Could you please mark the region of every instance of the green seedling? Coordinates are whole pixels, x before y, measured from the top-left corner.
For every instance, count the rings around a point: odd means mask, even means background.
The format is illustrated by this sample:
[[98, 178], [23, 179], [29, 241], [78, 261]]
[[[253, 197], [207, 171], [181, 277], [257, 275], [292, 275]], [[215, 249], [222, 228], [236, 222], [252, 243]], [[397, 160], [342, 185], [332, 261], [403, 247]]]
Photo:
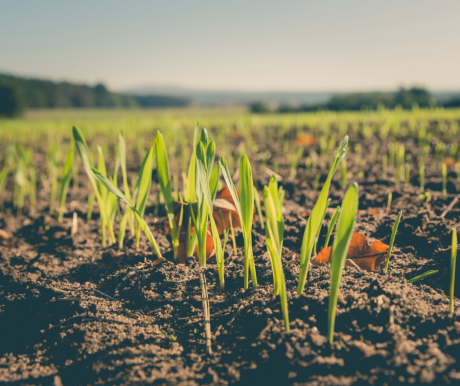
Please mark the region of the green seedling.
[[353, 183], [347, 191], [342, 203], [341, 212], [338, 222], [336, 233], [332, 247], [331, 260], [331, 277], [329, 303], [328, 316], [328, 341], [333, 344], [333, 337], [335, 324], [338, 294], [344, 265], [355, 225], [358, 208], [358, 203], [359, 193], [357, 184]]
[[[132, 203], [130, 189], [128, 182], [127, 172], [126, 159], [126, 144], [124, 138], [124, 134], [122, 130], [119, 135], [119, 154], [122, 173], [123, 185], [124, 194], [127, 200]], [[134, 215], [131, 213], [128, 214], [128, 219], [130, 231], [134, 238], [135, 234]], [[131, 210], [127, 207], [128, 212]]]
[[320, 174], [318, 174], [320, 173], [316, 174], [313, 186], [313, 191], [317, 191], [319, 187]]
[[231, 232], [231, 235], [233, 244], [234, 256], [237, 256], [237, 247], [235, 233], [233, 225], [231, 213], [229, 211], [229, 220]]
[[254, 186], [254, 193], [255, 203], [257, 210], [258, 215], [261, 228], [261, 229], [265, 229], [264, 222], [262, 215], [260, 202], [259, 193], [258, 193], [256, 188]]
[[408, 280], [406, 281], [409, 283], [413, 283], [426, 278], [435, 274], [439, 271], [437, 270], [430, 270], [420, 275], [415, 277]]
[[80, 130], [74, 126], [72, 131], [74, 141], [85, 171], [93, 188], [100, 210], [101, 224], [101, 230], [102, 244], [106, 246], [106, 228], [108, 228], [109, 233], [109, 237], [111, 240], [115, 240], [114, 232], [108, 220], [108, 215], [105, 201], [97, 183], [98, 182], [92, 172], [93, 164], [91, 156], [85, 140]]
[[249, 273], [250, 269], [254, 288], [258, 285], [253, 257], [252, 244], [252, 229], [254, 206], [254, 196], [252, 172], [250, 163], [246, 155], [243, 155], [240, 160], [239, 176], [240, 198], [238, 196], [237, 191], [233, 183], [231, 175], [226, 161], [224, 157], [221, 158], [220, 165], [225, 180], [233, 199], [236, 208], [238, 212], [243, 232], [244, 244], [244, 288], [248, 289]]
[[[196, 172], [197, 182], [196, 187], [201, 186], [197, 189], [198, 215], [199, 219], [201, 209], [206, 207], [209, 218], [214, 245], [215, 254], [221, 289], [223, 289], [225, 284], [224, 267], [224, 257], [225, 245], [228, 238], [229, 231], [224, 231], [224, 243], [222, 245], [217, 227], [213, 215], [213, 204], [217, 191], [217, 182], [219, 179], [219, 165], [213, 167], [215, 152], [215, 145], [213, 141], [209, 142], [206, 149], [202, 140], [197, 144], [196, 153]], [[204, 227], [204, 252], [206, 248], [207, 220], [203, 221]], [[197, 229], [199, 250], [203, 242], [201, 239], [201, 233], [200, 225]], [[206, 256], [204, 256], [204, 263], [206, 260]]]
[[157, 165], [158, 179], [160, 187], [164, 200], [171, 232], [172, 244], [174, 253], [174, 257], [176, 260], [179, 246], [179, 238], [180, 230], [175, 220], [174, 216], [173, 199], [167, 152], [163, 137], [160, 132], [157, 131], [156, 136], [156, 149]]
[[142, 230], [143, 230], [152, 246], [158, 258], [162, 257], [161, 253], [153, 235], [152, 234], [147, 224], [138, 211], [125, 196], [122, 191], [111, 182], [108, 178], [104, 176], [97, 170], [93, 168], [92, 171], [93, 175], [97, 181], [102, 183], [106, 188], [120, 200], [124, 202], [134, 214]]
[[290, 331], [286, 290], [286, 286], [284, 273], [282, 265], [282, 253], [284, 230], [284, 221], [281, 208], [282, 208], [279, 197], [279, 192], [276, 178], [272, 177], [268, 187], [264, 186], [264, 205], [266, 217], [266, 241], [272, 267], [274, 282], [274, 294], [279, 295], [286, 331]]
[[390, 213], [392, 200], [392, 193], [391, 191], [388, 195], [387, 202], [386, 214], [388, 215]]
[[388, 157], [385, 153], [382, 157], [382, 179], [386, 179], [387, 177], [388, 159]]
[[455, 228], [452, 231], [452, 235], [451, 258], [451, 275], [450, 294], [449, 309], [449, 313], [453, 314], [454, 310], [454, 286], [455, 282], [456, 260], [458, 247], [457, 236], [457, 232]]
[[401, 217], [402, 217], [402, 211], [400, 211], [395, 222], [392, 232], [390, 240], [390, 243], [384, 269], [385, 274], [388, 270], [391, 254], [394, 243], [395, 238]]
[[443, 162], [442, 165], [442, 193], [443, 197], [446, 197], [447, 195], [447, 166], [445, 162]]
[[345, 161], [341, 163], [341, 179], [342, 189], [345, 189], [348, 184], [347, 181], [347, 166]]
[[332, 178], [338, 167], [340, 162], [346, 156], [346, 149], [348, 142], [348, 136], [346, 136], [342, 142], [334, 160], [323, 188], [307, 222], [302, 243], [300, 257], [300, 269], [298, 291], [299, 297], [303, 292], [307, 276], [315, 239], [322, 221], [322, 217], [327, 204], [329, 190]]
[[[136, 203], [136, 209], [139, 214], [143, 218], [148, 200], [150, 192], [152, 180], [152, 170], [155, 157], [155, 152], [156, 148], [155, 143], [152, 143], [143, 160], [139, 171], [137, 176], [133, 191], [133, 199]], [[141, 225], [137, 220], [136, 227], [136, 245], [139, 249], [140, 243], [140, 229]], [[116, 180], [115, 175], [114, 177], [114, 183]], [[128, 215], [129, 217], [129, 213], [127, 210]]]
[[335, 210], [332, 216], [329, 224], [326, 238], [325, 243], [323, 249], [327, 248], [329, 243], [330, 237], [331, 235], [337, 220], [338, 216], [340, 212], [340, 206], [338, 206]]
[[65, 206], [65, 202], [72, 175], [72, 167], [74, 160], [74, 144], [72, 139], [69, 149], [64, 166], [63, 174], [61, 182], [59, 198], [59, 211], [58, 222], [62, 222], [64, 214]]
[[315, 257], [317, 254], [317, 244], [319, 237], [321, 231], [322, 225], [324, 221], [331, 199], [329, 198], [326, 205], [319, 228], [318, 227], [318, 232], [315, 238], [314, 248], [314, 252], [313, 253]]

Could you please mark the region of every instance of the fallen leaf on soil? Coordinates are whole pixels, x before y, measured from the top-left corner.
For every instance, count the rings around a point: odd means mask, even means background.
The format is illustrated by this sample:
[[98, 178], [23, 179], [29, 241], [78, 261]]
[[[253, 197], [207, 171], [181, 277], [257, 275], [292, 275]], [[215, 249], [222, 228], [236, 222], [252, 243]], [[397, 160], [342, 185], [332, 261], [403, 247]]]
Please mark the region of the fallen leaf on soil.
[[446, 165], [447, 166], [451, 166], [455, 164], [456, 162], [454, 158], [450, 157], [446, 157], [444, 160], [444, 162]]
[[373, 215], [380, 214], [381, 212], [381, 211], [374, 209], [369, 209], [367, 210], [359, 210], [359, 214], [368, 214]]
[[[347, 259], [351, 260], [360, 268], [364, 270], [373, 271], [379, 266], [385, 262], [387, 252], [389, 247], [385, 244], [379, 241], [375, 241], [369, 245], [368, 238], [357, 232], [353, 232], [352, 239], [347, 254]], [[332, 247], [329, 247], [322, 250], [318, 253], [317, 258], [312, 262], [316, 265], [320, 266], [328, 263], [330, 253]]]
[[317, 141], [312, 135], [308, 134], [302, 134], [296, 139], [296, 143], [298, 146], [302, 146], [306, 147], [311, 146], [317, 143]]

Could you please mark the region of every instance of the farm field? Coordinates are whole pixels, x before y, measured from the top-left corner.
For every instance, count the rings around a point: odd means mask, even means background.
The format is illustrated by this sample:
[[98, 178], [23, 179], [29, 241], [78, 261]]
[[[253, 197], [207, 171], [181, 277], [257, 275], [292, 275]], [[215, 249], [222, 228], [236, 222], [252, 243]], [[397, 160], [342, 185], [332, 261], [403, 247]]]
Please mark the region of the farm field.
[[[460, 227], [460, 109], [423, 109], [345, 113], [275, 114], [251, 115], [241, 108], [146, 110], [76, 110], [32, 111], [18, 120], [0, 120], [0, 330], [0, 380], [17, 385], [125, 385], [129, 384], [186, 385], [272, 384], [277, 385], [409, 384], [453, 384], [460, 379], [460, 320], [459, 283], [452, 289], [454, 230]], [[111, 186], [118, 187], [123, 198], [114, 196]], [[334, 299], [329, 290], [340, 283]], [[384, 267], [392, 244], [388, 270]], [[240, 195], [231, 196], [233, 183]]]

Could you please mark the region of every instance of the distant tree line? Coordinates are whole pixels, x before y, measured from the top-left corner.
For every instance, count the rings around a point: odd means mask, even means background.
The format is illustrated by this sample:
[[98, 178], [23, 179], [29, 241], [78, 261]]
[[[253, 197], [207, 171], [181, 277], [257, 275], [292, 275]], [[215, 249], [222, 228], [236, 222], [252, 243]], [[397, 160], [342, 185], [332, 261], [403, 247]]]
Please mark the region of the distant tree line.
[[92, 86], [76, 84], [65, 82], [54, 82], [45, 80], [21, 78], [9, 75], [0, 74], [0, 116], [18, 116], [27, 108], [37, 109], [44, 108], [127, 108], [140, 107], [144, 108], [159, 107], [180, 107], [188, 105], [190, 101], [185, 98], [155, 95], [145, 96], [127, 95], [110, 92], [102, 83]]
[[[257, 114], [273, 112], [283, 113], [306, 112], [325, 110], [334, 111], [346, 111], [375, 110], [381, 107], [388, 109], [393, 109], [399, 105], [404, 109], [409, 109], [416, 105], [422, 108], [436, 105], [436, 100], [426, 89], [414, 87], [409, 89], [400, 88], [397, 92], [380, 92], [362, 93], [338, 94], [332, 97], [327, 103], [318, 105], [308, 105], [294, 106], [283, 104], [279, 105], [276, 109], [271, 109], [267, 103], [261, 102], [255, 102], [250, 105], [250, 111]], [[439, 105], [445, 107], [460, 107], [460, 97], [458, 97]]]

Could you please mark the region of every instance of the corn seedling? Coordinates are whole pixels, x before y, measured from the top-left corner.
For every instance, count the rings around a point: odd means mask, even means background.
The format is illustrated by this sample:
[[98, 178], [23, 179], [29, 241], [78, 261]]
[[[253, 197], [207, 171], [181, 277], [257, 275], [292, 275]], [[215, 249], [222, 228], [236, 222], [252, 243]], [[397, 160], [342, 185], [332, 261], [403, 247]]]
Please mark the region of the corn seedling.
[[402, 217], [402, 211], [400, 211], [395, 222], [392, 232], [390, 240], [390, 243], [386, 260], [384, 270], [385, 274], [388, 270], [391, 254], [394, 243], [395, 238], [401, 217]]
[[420, 162], [419, 169], [419, 175], [420, 189], [423, 193], [424, 189], [424, 182], [425, 170], [425, 166], [423, 162]]
[[275, 177], [271, 177], [269, 185], [264, 187], [264, 205], [266, 217], [266, 241], [272, 267], [274, 282], [274, 294], [279, 295], [286, 331], [290, 331], [285, 278], [282, 263], [282, 252], [284, 232], [284, 219], [282, 213], [277, 181]]
[[163, 137], [160, 132], [157, 131], [155, 140], [157, 163], [158, 179], [161, 191], [163, 196], [169, 223], [173, 249], [175, 259], [177, 259], [177, 255], [179, 246], [179, 237], [180, 231], [179, 226], [176, 222], [174, 217], [173, 200], [171, 182], [167, 152]]
[[[126, 154], [126, 144], [124, 138], [124, 134], [122, 130], [119, 135], [119, 152], [123, 183], [123, 188], [126, 199], [131, 203], [131, 195], [127, 177]], [[128, 219], [130, 231], [132, 236], [134, 237], [135, 233], [134, 219], [134, 215], [131, 213], [128, 214]], [[129, 206], [126, 211], [130, 212]]]
[[447, 166], [445, 162], [443, 162], [442, 165], [442, 193], [443, 197], [446, 197], [447, 195]]
[[[229, 231], [224, 231], [224, 243], [222, 245], [217, 227], [213, 215], [213, 203], [217, 193], [217, 182], [219, 178], [219, 165], [214, 166], [215, 146], [214, 141], [208, 142], [205, 150], [205, 141], [201, 141], [197, 144], [196, 153], [197, 200], [198, 212], [197, 218], [200, 219], [201, 211], [207, 210], [203, 215], [204, 219], [197, 229], [199, 249], [205, 252], [206, 248], [206, 244], [207, 222], [206, 217], [209, 215], [216, 259], [221, 289], [223, 289], [225, 281], [224, 276], [224, 256], [225, 246]], [[205, 266], [206, 256], [204, 257], [202, 265]], [[203, 140], [207, 137], [202, 136]], [[204, 256], [199, 255], [200, 259]], [[201, 247], [204, 242], [204, 248]], [[203, 225], [203, 229], [199, 229]], [[202, 238], [202, 233], [205, 236]]]
[[120, 200], [125, 203], [134, 214], [141, 228], [146, 235], [156, 254], [157, 254], [157, 258], [161, 258], [162, 256], [154, 237], [151, 232], [147, 224], [141, 215], [136, 208], [125, 196], [121, 190], [117, 187], [106, 177], [101, 174], [98, 170], [93, 168], [92, 171], [94, 178], [99, 182]]
[[257, 190], [254, 186], [254, 193], [255, 203], [257, 210], [258, 215], [261, 228], [261, 229], [265, 229], [264, 222], [262, 215], [260, 201], [259, 195]]
[[406, 281], [409, 283], [413, 283], [431, 276], [437, 273], [439, 271], [437, 270], [430, 270], [420, 275], [415, 277], [408, 280]]
[[254, 288], [257, 286], [257, 280], [252, 249], [252, 227], [254, 207], [254, 196], [252, 172], [250, 163], [246, 155], [243, 155], [240, 160], [239, 176], [240, 198], [238, 196], [237, 191], [233, 183], [231, 175], [226, 161], [224, 157], [221, 158], [220, 165], [225, 180], [231, 194], [240, 219], [243, 232], [244, 242], [244, 288], [247, 289], [249, 280], [249, 271], [250, 269]]
[[452, 235], [451, 256], [451, 273], [450, 294], [449, 309], [449, 313], [453, 314], [454, 310], [454, 286], [455, 282], [456, 260], [458, 247], [457, 236], [457, 232], [455, 228], [452, 231]]
[[388, 158], [388, 157], [385, 153], [382, 157], [382, 179], [386, 179], [387, 177]]
[[318, 230], [321, 225], [323, 214], [327, 204], [329, 190], [332, 178], [338, 167], [340, 162], [346, 156], [346, 149], [348, 142], [348, 136], [346, 136], [343, 141], [339, 149], [333, 162], [326, 181], [308, 220], [305, 230], [301, 248], [300, 259], [300, 269], [298, 291], [299, 297], [303, 292], [307, 276], [313, 247]]
[[392, 200], [392, 193], [391, 191], [388, 195], [387, 202], [386, 214], [388, 215], [390, 213]]
[[327, 203], [324, 211], [323, 214], [320, 225], [318, 229], [318, 232], [316, 236], [314, 246], [314, 251], [313, 253], [316, 257], [317, 253], [317, 244], [323, 223], [331, 200], [330, 197], [327, 201]]
[[59, 198], [59, 211], [58, 222], [62, 222], [64, 214], [65, 206], [65, 202], [67, 194], [68, 189], [72, 175], [72, 167], [74, 160], [74, 144], [72, 139], [70, 144], [66, 159], [64, 166], [63, 174], [61, 182]]
[[325, 243], [323, 249], [327, 248], [329, 243], [330, 237], [331, 235], [337, 220], [338, 216], [340, 212], [340, 206], [338, 206], [335, 210], [332, 216], [329, 224], [326, 238]]
[[[74, 141], [85, 171], [93, 188], [100, 210], [101, 224], [101, 230], [102, 244], [106, 246], [106, 228], [108, 228], [109, 236], [110, 240], [115, 240], [114, 232], [108, 220], [107, 208], [101, 191], [99, 190], [98, 181], [92, 171], [93, 167], [93, 164], [91, 156], [85, 140], [80, 130], [74, 126], [72, 131]], [[93, 205], [89, 205], [88, 212], [90, 208]]]
[[338, 222], [336, 234], [333, 243], [331, 257], [332, 261], [329, 303], [328, 316], [328, 339], [331, 344], [333, 342], [333, 338], [335, 323], [338, 295], [343, 269], [351, 240], [358, 210], [358, 185], [354, 182], [347, 191], [342, 203], [341, 212]]

